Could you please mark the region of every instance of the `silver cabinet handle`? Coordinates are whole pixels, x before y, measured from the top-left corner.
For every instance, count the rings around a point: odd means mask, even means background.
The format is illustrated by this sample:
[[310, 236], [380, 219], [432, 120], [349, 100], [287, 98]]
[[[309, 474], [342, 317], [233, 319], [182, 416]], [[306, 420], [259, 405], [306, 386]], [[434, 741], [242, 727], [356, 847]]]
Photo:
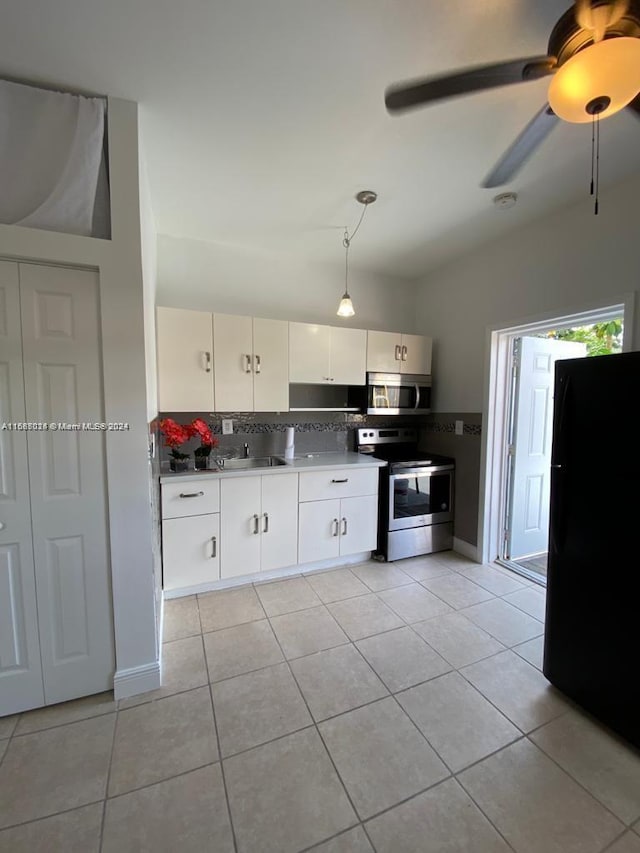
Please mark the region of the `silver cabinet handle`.
[[204, 352], [205, 360], [205, 371], [208, 373], [212, 372], [211, 371], [211, 352], [207, 351]]
[[395, 360], [401, 361], [401, 346], [396, 344], [395, 349]]
[[268, 533], [269, 531], [269, 518], [268, 513], [265, 512], [263, 515], [264, 519], [263, 533]]
[[251, 373], [252, 367], [251, 369], [252, 359], [251, 355], [247, 354], [244, 356], [245, 362], [245, 373]]
[[343, 516], [342, 520], [343, 526], [341, 533], [342, 536], [347, 535], [348, 530], [347, 523], [347, 518]]
[[408, 350], [406, 345], [402, 345], [402, 356], [401, 360], [403, 361], [407, 361], [407, 356]]
[[199, 492], [189, 493], [180, 493], [179, 496], [181, 499], [186, 498], [194, 498], [202, 496], [204, 496], [204, 491], [197, 491]]
[[337, 518], [332, 519], [332, 525], [333, 529], [332, 536], [336, 538], [339, 534], [339, 522]]
[[217, 555], [217, 539], [216, 535], [211, 537], [212, 544], [212, 548], [211, 559], [215, 559]]
[[261, 359], [260, 355], [254, 355], [254, 363], [255, 361], [254, 371], [256, 374], [260, 374], [261, 370]]
[[349, 478], [345, 478], [343, 479], [333, 479], [332, 478], [331, 483], [336, 484], [340, 484], [349, 482]]
[[333, 377], [325, 376], [323, 377], [322, 377], [324, 381], [335, 381]]
[[255, 514], [252, 516], [253, 524], [253, 531], [252, 531], [254, 535], [258, 535], [260, 531], [259, 528], [259, 515]]

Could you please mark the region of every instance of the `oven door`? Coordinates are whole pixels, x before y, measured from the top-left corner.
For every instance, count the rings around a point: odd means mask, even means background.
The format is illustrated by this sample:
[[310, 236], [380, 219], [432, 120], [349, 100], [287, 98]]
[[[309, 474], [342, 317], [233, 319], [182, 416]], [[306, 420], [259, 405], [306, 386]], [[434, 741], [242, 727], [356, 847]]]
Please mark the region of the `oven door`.
[[453, 519], [453, 466], [442, 466], [411, 468], [404, 469], [394, 466], [389, 475], [389, 531], [422, 526], [449, 521]]
[[367, 373], [367, 413], [384, 415], [427, 414], [431, 412], [431, 377], [422, 375], [411, 375]]

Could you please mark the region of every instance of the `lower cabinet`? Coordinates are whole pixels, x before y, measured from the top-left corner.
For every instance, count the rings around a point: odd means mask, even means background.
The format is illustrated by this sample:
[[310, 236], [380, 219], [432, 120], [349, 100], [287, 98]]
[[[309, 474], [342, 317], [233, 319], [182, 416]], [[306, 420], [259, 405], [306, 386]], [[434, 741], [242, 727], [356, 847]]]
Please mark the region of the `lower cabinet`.
[[298, 556], [298, 563], [309, 563], [372, 550], [377, 547], [377, 495], [372, 495], [329, 500], [310, 501], [299, 505]]
[[279, 474], [225, 479], [221, 481], [221, 522], [223, 534], [221, 545], [221, 578], [229, 578], [296, 565], [297, 558], [298, 474]]
[[166, 591], [170, 591], [214, 582], [220, 578], [220, 513], [165, 519], [163, 523], [163, 586]]

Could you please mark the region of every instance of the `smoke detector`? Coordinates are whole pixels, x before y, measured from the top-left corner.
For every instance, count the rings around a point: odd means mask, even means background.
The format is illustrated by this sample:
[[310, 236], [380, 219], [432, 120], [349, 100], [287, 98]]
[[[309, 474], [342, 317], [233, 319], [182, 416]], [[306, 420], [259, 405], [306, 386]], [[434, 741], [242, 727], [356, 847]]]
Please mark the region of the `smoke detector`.
[[517, 201], [517, 194], [514, 192], [506, 192], [496, 195], [493, 199], [493, 203], [495, 207], [501, 210], [505, 210], [514, 207]]

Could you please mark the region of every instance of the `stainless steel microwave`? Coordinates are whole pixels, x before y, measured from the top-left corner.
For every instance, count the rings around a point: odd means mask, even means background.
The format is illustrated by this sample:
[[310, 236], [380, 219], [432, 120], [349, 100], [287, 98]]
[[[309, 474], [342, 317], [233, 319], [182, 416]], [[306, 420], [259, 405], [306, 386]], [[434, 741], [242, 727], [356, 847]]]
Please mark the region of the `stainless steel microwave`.
[[366, 410], [368, 414], [385, 415], [427, 414], [431, 412], [431, 402], [432, 380], [431, 375], [421, 375], [386, 373], [367, 373], [366, 395], [367, 393]]

